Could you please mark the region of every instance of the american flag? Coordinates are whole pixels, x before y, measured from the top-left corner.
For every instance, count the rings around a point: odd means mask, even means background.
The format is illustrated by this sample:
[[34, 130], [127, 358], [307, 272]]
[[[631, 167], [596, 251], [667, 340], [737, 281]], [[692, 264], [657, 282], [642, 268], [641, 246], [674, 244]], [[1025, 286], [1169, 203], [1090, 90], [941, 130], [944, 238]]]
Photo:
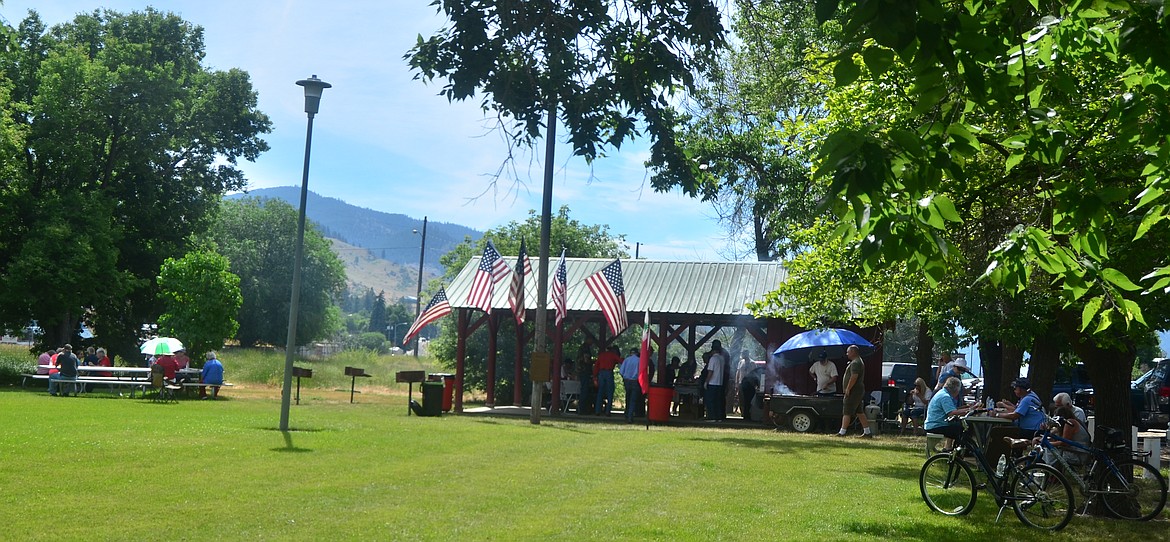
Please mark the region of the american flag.
[[626, 310], [626, 304], [620, 259], [618, 259], [601, 270], [588, 277], [585, 281], [588, 288], [599, 304], [612, 332], [615, 336], [619, 334], [628, 326]]
[[445, 290], [441, 287], [425, 308], [419, 315], [416, 320], [408, 330], [401, 344], [406, 344], [427, 325], [452, 312]]
[[525, 319], [524, 292], [524, 277], [532, 272], [531, 264], [526, 252], [525, 243], [523, 239], [520, 249], [512, 279], [509, 295], [509, 304], [511, 308], [518, 326], [522, 325]]
[[473, 280], [472, 286], [468, 293], [467, 302], [489, 314], [491, 313], [494, 284], [505, 278], [509, 270], [501, 255], [489, 241], [484, 248], [482, 258]]
[[561, 325], [567, 314], [567, 273], [565, 257], [567, 252], [562, 248], [562, 253], [558, 264], [554, 274], [551, 291], [552, 301], [555, 307], [555, 319], [556, 325]]

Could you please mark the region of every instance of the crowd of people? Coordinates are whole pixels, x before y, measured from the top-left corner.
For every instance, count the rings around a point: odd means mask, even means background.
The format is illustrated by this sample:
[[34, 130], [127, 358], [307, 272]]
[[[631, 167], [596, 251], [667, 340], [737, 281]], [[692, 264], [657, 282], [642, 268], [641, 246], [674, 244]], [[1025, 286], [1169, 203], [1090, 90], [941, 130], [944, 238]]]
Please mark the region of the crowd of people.
[[[712, 340], [710, 349], [701, 354], [702, 364], [692, 358], [684, 362], [677, 356], [673, 356], [660, 375], [656, 375], [657, 365], [654, 353], [650, 351], [651, 361], [648, 367], [650, 381], [663, 385], [694, 385], [700, 389], [705, 419], [712, 421], [722, 421], [737, 410], [746, 418], [750, 418], [750, 409], [758, 389], [762, 386], [763, 371], [744, 352], [736, 364], [719, 340]], [[575, 359], [565, 359], [561, 364], [560, 379], [578, 381], [579, 394], [576, 400], [577, 412], [582, 415], [612, 416], [617, 378], [621, 378], [625, 395], [623, 406], [625, 419], [630, 422], [647, 415], [647, 395], [643, 393], [638, 378], [640, 366], [640, 349], [631, 349], [623, 359], [617, 347], [609, 347], [595, 356], [587, 344], [579, 350]], [[676, 391], [670, 407], [672, 413], [677, 413], [681, 400]]]
[[[48, 391], [51, 396], [66, 395], [62, 388], [66, 382], [78, 380], [78, 366], [113, 367], [113, 362], [104, 348], [88, 347], [83, 358], [78, 359], [71, 344], [66, 344], [55, 350], [48, 350], [38, 356], [37, 374], [47, 374], [49, 378]], [[160, 366], [166, 383], [181, 384], [185, 378], [190, 378], [184, 370], [192, 367], [185, 349], [178, 349], [173, 354], [147, 355], [145, 359], [147, 367]], [[206, 353], [206, 360], [200, 370], [199, 382], [211, 385], [200, 387], [200, 397], [215, 399], [223, 382], [224, 370], [214, 351]], [[114, 377], [113, 372], [103, 371], [94, 371], [91, 376], [100, 377]], [[207, 395], [207, 388], [211, 388], [211, 395]]]
[[[1016, 402], [1006, 399], [995, 402], [992, 409], [986, 409], [986, 405], [979, 401], [963, 402], [961, 377], [951, 375], [946, 378], [938, 393], [928, 402], [925, 426], [926, 432], [944, 437], [943, 451], [949, 451], [963, 431], [959, 417], [985, 410], [984, 415], [993, 418], [1009, 420], [1010, 424], [993, 426], [988, 433], [985, 455], [990, 464], [998, 464], [1000, 457], [1011, 454], [1006, 438], [1038, 440], [1043, 431], [1054, 431], [1063, 438], [1087, 446], [1091, 441], [1085, 411], [1075, 406], [1067, 393], [1057, 393], [1052, 400], [1052, 413], [1059, 425], [1055, 427], [1049, 427], [1044, 403], [1032, 389], [1031, 381], [1025, 377], [1017, 378], [1010, 383]], [[1062, 442], [1053, 440], [1056, 451], [1046, 451], [1045, 462], [1055, 462], [1054, 453], [1059, 453], [1074, 464], [1084, 459], [1084, 453]]]

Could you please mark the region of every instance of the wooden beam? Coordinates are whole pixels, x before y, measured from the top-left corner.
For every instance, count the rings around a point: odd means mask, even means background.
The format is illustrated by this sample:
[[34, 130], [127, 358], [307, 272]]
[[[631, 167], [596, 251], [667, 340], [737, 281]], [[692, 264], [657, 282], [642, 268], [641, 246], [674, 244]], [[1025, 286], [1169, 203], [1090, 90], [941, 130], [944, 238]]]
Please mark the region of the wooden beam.
[[467, 309], [459, 309], [457, 312], [457, 327], [456, 372], [454, 403], [454, 409], [456, 413], [463, 413], [463, 400], [465, 369], [466, 347], [468, 321]]

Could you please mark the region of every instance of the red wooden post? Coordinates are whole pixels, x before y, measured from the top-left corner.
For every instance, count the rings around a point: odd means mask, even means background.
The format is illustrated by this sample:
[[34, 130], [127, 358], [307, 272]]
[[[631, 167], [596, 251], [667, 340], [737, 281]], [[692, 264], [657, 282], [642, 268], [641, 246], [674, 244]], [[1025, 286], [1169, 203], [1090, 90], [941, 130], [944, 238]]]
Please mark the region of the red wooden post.
[[463, 413], [463, 398], [465, 367], [467, 324], [467, 309], [459, 309], [457, 315], [457, 335], [456, 368], [456, 377], [454, 395], [454, 411], [457, 413]]

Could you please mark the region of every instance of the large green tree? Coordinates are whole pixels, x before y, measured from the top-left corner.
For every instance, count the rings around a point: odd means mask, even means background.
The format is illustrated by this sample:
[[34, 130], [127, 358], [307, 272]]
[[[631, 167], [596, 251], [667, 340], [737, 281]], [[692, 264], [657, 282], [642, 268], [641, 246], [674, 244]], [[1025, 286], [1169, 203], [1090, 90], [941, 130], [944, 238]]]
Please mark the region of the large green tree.
[[[292, 278], [292, 255], [296, 238], [297, 210], [282, 200], [248, 197], [224, 201], [216, 220], [209, 231], [210, 238], [219, 253], [227, 257], [231, 263], [231, 271], [240, 277], [240, 288], [243, 299], [238, 318], [240, 326], [236, 337], [242, 345], [268, 344], [282, 345], [287, 343], [288, 320]], [[301, 298], [296, 337], [299, 345], [330, 336], [343, 327], [338, 303], [345, 290], [345, 268], [331, 248], [328, 242], [312, 223], [306, 223]]]
[[73, 21], [47, 29], [34, 13], [19, 24], [10, 46], [0, 53], [0, 88], [9, 93], [0, 132], [20, 134], [19, 144], [3, 151], [4, 176], [0, 223], [0, 324], [19, 327], [36, 318], [46, 330], [46, 340], [56, 343], [71, 339], [81, 319], [88, 320], [104, 344], [123, 356], [136, 354], [137, 334], [143, 323], [154, 322], [161, 310], [155, 280], [163, 260], [185, 254], [188, 236], [205, 228], [222, 194], [246, 184], [236, 161], [254, 159], [268, 147], [259, 137], [270, 130], [270, 120], [256, 109], [257, 98], [246, 73], [239, 70], [218, 71], [203, 67], [203, 29], [174, 15], [149, 9], [127, 14], [104, 10], [77, 16]]
[[161, 335], [179, 338], [184, 344], [193, 360], [201, 360], [206, 352], [221, 348], [226, 340], [234, 337], [239, 326], [236, 319], [242, 302], [239, 277], [230, 272], [228, 259], [218, 253], [202, 250], [195, 250], [178, 259], [168, 259], [164, 262], [157, 280], [164, 309], [159, 318], [159, 330]]
[[[445, 270], [445, 275], [430, 285], [429, 291], [436, 292], [440, 283], [447, 284], [461, 272], [472, 256], [480, 255], [486, 243], [490, 240], [508, 260], [509, 266], [513, 266], [522, 240], [531, 240], [540, 234], [540, 218], [533, 210], [524, 222], [513, 222], [487, 231], [477, 242], [467, 239], [439, 259]], [[557, 248], [565, 248], [568, 257], [609, 258], [629, 257], [624, 241], [624, 236], [610, 234], [607, 225], [589, 225], [570, 218], [568, 206], [562, 206], [551, 222], [551, 245]], [[514, 320], [506, 317], [501, 319], [497, 355], [497, 383], [496, 394], [498, 401], [509, 401], [512, 396], [511, 391], [515, 385], [512, 368], [515, 360]], [[469, 389], [485, 389], [487, 373], [487, 326], [482, 326], [468, 338], [465, 371], [465, 386]], [[456, 327], [453, 317], [442, 320], [439, 336], [430, 343], [430, 351], [450, 369], [454, 370], [456, 359]], [[566, 346], [566, 352], [575, 352], [577, 344]], [[508, 287], [505, 281], [496, 287]]]
[[[924, 208], [943, 202], [966, 203], [999, 223], [986, 231], [992, 249], [981, 265], [983, 279], [1010, 294], [1037, 291], [1051, 300], [1052, 327], [1088, 367], [1097, 389], [1100, 425], [1129, 426], [1127, 402], [1129, 372], [1138, 338], [1166, 325], [1170, 312], [1165, 294], [1170, 272], [1165, 253], [1170, 155], [1166, 111], [1170, 109], [1170, 24], [1160, 2], [1088, 0], [1077, 1], [1021, 0], [945, 2], [934, 0], [908, 2], [819, 0], [816, 7], [821, 20], [839, 19], [847, 37], [832, 62], [837, 83], [842, 88], [865, 88], [899, 97], [912, 115], [858, 125], [839, 124], [828, 134], [816, 164], [817, 172], [830, 183], [834, 211], [841, 219], [847, 235], [860, 239], [864, 266], [874, 270], [902, 260], [933, 280], [943, 276], [954, 255], [950, 234], [961, 227], [944, 221], [922, 220]], [[887, 78], [887, 71], [905, 69], [906, 77]]]
[[734, 238], [746, 239], [757, 260], [766, 261], [786, 257], [800, 250], [794, 232], [809, 225], [825, 211], [816, 209], [824, 190], [813, 181], [808, 167], [812, 154], [807, 125], [825, 115], [824, 96], [832, 81], [823, 75], [823, 58], [815, 53], [835, 45], [831, 27], [816, 25], [812, 4], [798, 0], [781, 0], [766, 3], [738, 0], [731, 21], [736, 37], [722, 53], [710, 80], [701, 84], [683, 104], [687, 111], [675, 137], [689, 158], [689, 172], [677, 173], [671, 164], [654, 160], [655, 184], [669, 184], [671, 177], [694, 175], [698, 179], [697, 194], [712, 204], [720, 221]]

